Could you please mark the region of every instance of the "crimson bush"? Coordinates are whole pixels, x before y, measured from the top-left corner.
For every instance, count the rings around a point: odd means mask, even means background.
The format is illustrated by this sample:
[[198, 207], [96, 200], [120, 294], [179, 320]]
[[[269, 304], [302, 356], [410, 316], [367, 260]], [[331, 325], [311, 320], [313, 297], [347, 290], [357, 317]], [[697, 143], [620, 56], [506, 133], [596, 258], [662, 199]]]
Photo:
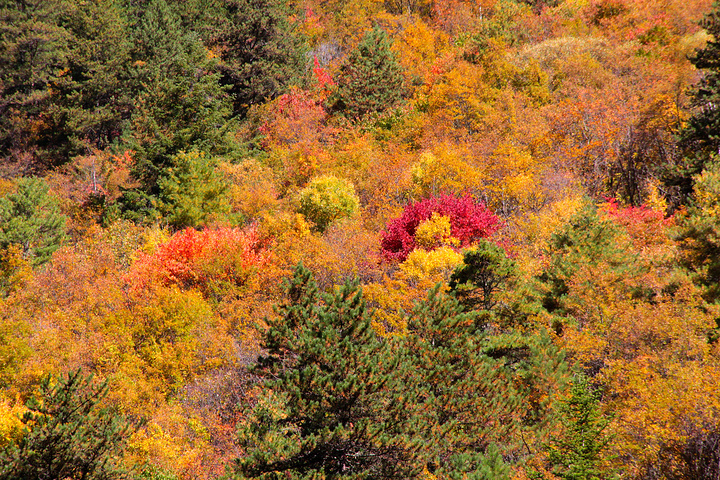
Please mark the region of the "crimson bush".
[[381, 243], [381, 253], [385, 259], [393, 261], [404, 261], [410, 252], [416, 248], [415, 234], [418, 227], [421, 223], [431, 218], [433, 213], [448, 217], [451, 225], [451, 236], [457, 239], [460, 247], [465, 247], [477, 240], [492, 235], [499, 227], [499, 218], [483, 205], [477, 202], [470, 196], [457, 197], [450, 195], [441, 195], [437, 197], [428, 198], [408, 205], [399, 217], [391, 221], [383, 235]]

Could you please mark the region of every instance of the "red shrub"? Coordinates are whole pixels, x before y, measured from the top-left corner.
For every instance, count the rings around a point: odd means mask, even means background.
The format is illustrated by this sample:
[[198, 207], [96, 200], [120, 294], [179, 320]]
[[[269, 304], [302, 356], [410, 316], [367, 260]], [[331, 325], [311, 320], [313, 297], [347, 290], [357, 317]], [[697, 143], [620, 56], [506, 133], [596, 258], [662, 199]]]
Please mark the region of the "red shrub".
[[314, 56], [313, 59], [314, 64], [313, 69], [314, 74], [319, 88], [325, 88], [330, 87], [336, 85], [330, 74], [328, 73], [326, 69], [321, 67], [317, 58], [317, 56]]
[[132, 271], [133, 283], [137, 286], [144, 287], [149, 283], [158, 282], [165, 285], [175, 284], [185, 287], [195, 287], [207, 293], [215, 285], [223, 284], [241, 286], [257, 273], [257, 269], [266, 265], [269, 259], [269, 253], [261, 242], [256, 228], [252, 226], [246, 229], [234, 228], [207, 229], [200, 231], [189, 228], [173, 235], [167, 243], [160, 245], [153, 254], [142, 254], [136, 262]]
[[401, 216], [391, 221], [383, 235], [381, 243], [381, 252], [383, 257], [388, 260], [404, 261], [409, 253], [416, 247], [415, 235], [417, 227], [423, 222], [431, 218], [433, 212], [450, 218], [451, 230], [451, 236], [459, 240], [460, 247], [464, 247], [479, 239], [492, 235], [499, 227], [499, 219], [481, 203], [476, 203], [471, 196], [456, 197], [451, 195], [441, 195], [416, 202], [407, 206]]
[[665, 218], [663, 213], [645, 206], [633, 207], [624, 207], [620, 205], [613, 199], [609, 199], [606, 204], [603, 205], [603, 209], [615, 222], [624, 227], [636, 246], [640, 248], [646, 247], [650, 245], [664, 243], [669, 240], [667, 229], [675, 223], [673, 217]]

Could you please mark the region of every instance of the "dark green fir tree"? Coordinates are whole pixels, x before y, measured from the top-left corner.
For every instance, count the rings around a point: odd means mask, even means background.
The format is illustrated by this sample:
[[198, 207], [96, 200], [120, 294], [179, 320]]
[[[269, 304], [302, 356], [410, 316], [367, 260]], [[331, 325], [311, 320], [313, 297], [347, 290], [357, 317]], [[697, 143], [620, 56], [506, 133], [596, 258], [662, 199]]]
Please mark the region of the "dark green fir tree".
[[563, 427], [562, 433], [554, 438], [548, 446], [548, 459], [552, 467], [553, 474], [564, 480], [597, 480], [613, 478], [612, 472], [603, 467], [602, 461], [606, 448], [610, 442], [612, 437], [605, 432], [611, 420], [601, 412], [599, 405], [598, 394], [584, 375], [577, 375], [572, 384], [569, 397], [560, 403], [560, 416]]
[[429, 294], [427, 299], [418, 305], [408, 320], [408, 333], [403, 342], [398, 369], [402, 372], [403, 382], [398, 384], [402, 390], [393, 395], [398, 398], [407, 397], [408, 424], [404, 428], [404, 432], [412, 432], [421, 448], [417, 455], [417, 460], [423, 468], [440, 478], [508, 479], [509, 467], [504, 464], [497, 448], [498, 443], [511, 444], [519, 426], [515, 413], [521, 402], [501, 359], [493, 359], [483, 353], [484, 335], [477, 327], [474, 313], [463, 313], [462, 308], [454, 298], [440, 293], [437, 286]]
[[225, 11], [224, 18], [209, 40], [209, 44], [220, 56], [219, 70], [222, 74], [222, 84], [228, 86], [234, 107], [234, 115], [244, 116], [250, 107], [270, 100], [285, 92], [289, 86], [301, 84], [308, 62], [306, 55], [307, 47], [303, 38], [297, 33], [295, 24], [288, 19], [294, 14], [286, 0], [222, 0]]
[[386, 32], [378, 26], [366, 33], [357, 46], [350, 54], [340, 69], [337, 79], [337, 90], [335, 97], [334, 109], [341, 112], [349, 118], [359, 118], [369, 113], [380, 112], [398, 105], [405, 95], [404, 79], [401, 67], [391, 49], [391, 42]]
[[139, 88], [138, 82], [131, 75], [131, 59], [132, 39], [127, 18], [119, 0], [93, 0], [86, 2], [68, 2], [69, 7], [59, 16], [58, 21], [71, 35], [66, 55], [66, 67], [51, 84], [53, 104], [48, 114], [54, 118], [54, 123], [66, 142], [63, 153], [69, 159], [76, 155], [87, 155], [98, 149], [106, 148], [119, 138], [126, 123], [132, 114], [133, 100]]
[[691, 93], [692, 115], [680, 136], [679, 147], [682, 158], [678, 164], [665, 170], [663, 174], [663, 183], [677, 189], [680, 203], [686, 203], [692, 193], [694, 182], [694, 177], [702, 172], [712, 156], [720, 153], [720, 3], [714, 2], [711, 11], [704, 16], [701, 25], [711, 37], [707, 44], [688, 59], [703, 74], [700, 82]]
[[133, 151], [134, 162], [132, 173], [140, 184], [138, 188], [127, 190], [119, 202], [123, 215], [136, 221], [154, 221], [159, 219], [160, 205], [160, 190], [159, 179], [168, 175], [169, 170], [176, 166], [173, 159], [181, 152], [195, 150], [214, 155], [227, 153], [230, 148], [227, 133], [230, 105], [227, 93], [219, 84], [220, 74], [216, 72], [216, 62], [195, 32], [183, 30], [180, 15], [164, 0], [151, 0], [141, 14], [135, 27], [134, 74], [143, 86], [137, 98], [134, 113], [127, 127], [121, 147]]

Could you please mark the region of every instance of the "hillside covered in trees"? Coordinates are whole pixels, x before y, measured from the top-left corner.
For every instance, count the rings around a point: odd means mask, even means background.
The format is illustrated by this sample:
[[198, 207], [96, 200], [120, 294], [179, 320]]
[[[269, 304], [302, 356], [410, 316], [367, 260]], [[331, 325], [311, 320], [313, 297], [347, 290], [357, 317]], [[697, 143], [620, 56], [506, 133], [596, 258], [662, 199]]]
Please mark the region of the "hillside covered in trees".
[[420, 479], [717, 480], [720, 469], [720, 4], [696, 0], [0, 0], [0, 480]]

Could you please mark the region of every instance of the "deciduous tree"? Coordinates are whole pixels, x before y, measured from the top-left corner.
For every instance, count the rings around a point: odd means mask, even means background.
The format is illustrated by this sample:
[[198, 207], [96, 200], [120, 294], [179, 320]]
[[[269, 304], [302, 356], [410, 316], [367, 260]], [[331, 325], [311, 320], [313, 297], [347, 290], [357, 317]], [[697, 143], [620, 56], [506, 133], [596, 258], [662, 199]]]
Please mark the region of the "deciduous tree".
[[498, 218], [482, 204], [475, 202], [471, 196], [455, 197], [448, 194], [423, 200], [407, 205], [401, 216], [391, 221], [383, 234], [381, 246], [382, 254], [386, 259], [403, 261], [407, 256], [417, 245], [416, 233], [419, 226], [432, 218], [433, 213], [449, 218], [450, 224], [450, 236], [456, 238], [459, 246], [464, 247], [481, 238], [488, 237], [498, 229]]
[[300, 205], [299, 212], [315, 224], [318, 230], [325, 231], [332, 222], [341, 218], [347, 218], [355, 214], [359, 207], [359, 200], [355, 192], [354, 186], [347, 180], [329, 176], [323, 176], [313, 179], [307, 187], [301, 191], [299, 201]]

